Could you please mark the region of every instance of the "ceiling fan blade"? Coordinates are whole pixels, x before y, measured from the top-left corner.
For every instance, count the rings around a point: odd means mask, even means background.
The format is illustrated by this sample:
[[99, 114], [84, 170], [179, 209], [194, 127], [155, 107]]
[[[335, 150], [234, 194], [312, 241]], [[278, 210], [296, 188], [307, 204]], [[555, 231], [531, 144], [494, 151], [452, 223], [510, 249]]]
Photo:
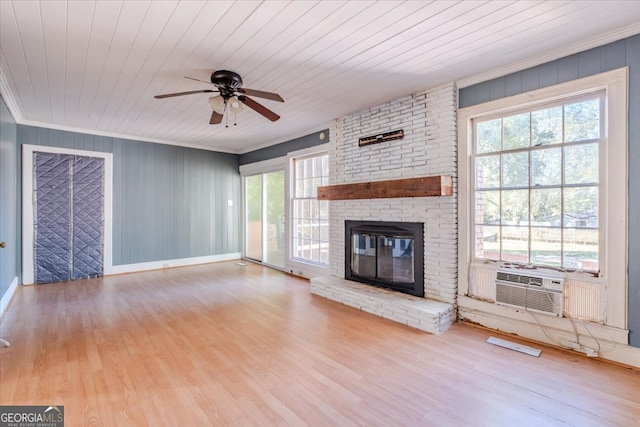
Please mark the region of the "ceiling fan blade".
[[284, 102], [284, 100], [279, 94], [270, 92], [257, 90], [242, 87], [238, 87], [237, 91], [246, 95], [254, 96], [280, 102]]
[[276, 121], [281, 117], [275, 113], [254, 100], [243, 95], [239, 95], [238, 99], [247, 106], [262, 115], [268, 119], [272, 121]]
[[217, 90], [213, 90], [207, 89], [205, 90], [200, 90], [183, 92], [158, 95], [154, 96], [154, 98], [158, 99], [162, 99], [170, 97], [174, 97], [178, 96], [194, 94], [201, 93], [206, 93], [217, 92]]
[[213, 125], [214, 124], [219, 124], [221, 123], [223, 118], [223, 114], [221, 114], [215, 111], [213, 111], [209, 123]]
[[184, 76], [184, 78], [200, 82], [205, 82], [203, 83], [211, 84], [211, 82], [188, 76]]

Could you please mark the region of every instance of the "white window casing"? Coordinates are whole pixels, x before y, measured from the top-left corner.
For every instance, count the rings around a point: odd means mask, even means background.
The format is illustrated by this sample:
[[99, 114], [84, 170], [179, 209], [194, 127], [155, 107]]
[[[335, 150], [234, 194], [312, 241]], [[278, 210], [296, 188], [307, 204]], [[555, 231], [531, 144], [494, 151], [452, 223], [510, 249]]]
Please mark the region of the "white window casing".
[[626, 67], [596, 75], [497, 100], [460, 109], [458, 113], [458, 147], [459, 192], [458, 196], [459, 218], [458, 230], [459, 242], [459, 272], [458, 295], [463, 296], [473, 296], [473, 291], [470, 287], [470, 278], [477, 267], [487, 267], [487, 265], [474, 265], [473, 204], [475, 177], [473, 173], [473, 120], [491, 116], [504, 115], [517, 111], [598, 91], [604, 91], [604, 135], [600, 142], [599, 210], [600, 214], [599, 277], [593, 278], [584, 273], [567, 272], [568, 280], [596, 283], [603, 289], [603, 325], [627, 330], [627, 266], [628, 262], [627, 247], [627, 200], [628, 182], [627, 147], [628, 71]]

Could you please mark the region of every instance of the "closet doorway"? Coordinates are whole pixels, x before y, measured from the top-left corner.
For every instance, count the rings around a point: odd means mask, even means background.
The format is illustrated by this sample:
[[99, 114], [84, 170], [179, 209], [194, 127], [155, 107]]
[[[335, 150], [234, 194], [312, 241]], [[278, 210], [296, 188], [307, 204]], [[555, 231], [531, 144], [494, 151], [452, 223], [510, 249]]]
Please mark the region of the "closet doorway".
[[109, 272], [111, 265], [111, 195], [112, 155], [107, 153], [25, 145], [23, 149], [23, 284], [59, 282], [101, 276]]

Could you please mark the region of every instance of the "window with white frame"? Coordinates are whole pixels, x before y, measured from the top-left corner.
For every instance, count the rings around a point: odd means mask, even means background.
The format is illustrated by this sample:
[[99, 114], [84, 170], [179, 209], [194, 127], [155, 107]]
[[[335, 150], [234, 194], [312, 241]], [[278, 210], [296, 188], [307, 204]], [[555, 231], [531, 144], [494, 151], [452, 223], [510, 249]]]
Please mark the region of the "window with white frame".
[[604, 90], [549, 103], [544, 103], [524, 109], [473, 120], [473, 166], [475, 202], [473, 232], [476, 259], [502, 261], [564, 269], [600, 272], [600, 242], [606, 211], [601, 209], [600, 186], [601, 153], [604, 148]]
[[[623, 329], [627, 328], [627, 189], [628, 69], [627, 67], [460, 109], [458, 115], [459, 250], [458, 289], [460, 307], [476, 307], [466, 296], [491, 299], [490, 288], [485, 288], [486, 275], [503, 262], [522, 264], [529, 268], [555, 268], [564, 270], [571, 292], [567, 291], [565, 305], [576, 306], [586, 301], [578, 289], [601, 291], [605, 325]], [[483, 306], [483, 310], [492, 311], [491, 307]]]
[[317, 200], [317, 187], [328, 185], [329, 172], [328, 161], [328, 154], [323, 153], [293, 158], [292, 163], [292, 244], [291, 257], [295, 260], [321, 265], [329, 265], [329, 228], [328, 201]]

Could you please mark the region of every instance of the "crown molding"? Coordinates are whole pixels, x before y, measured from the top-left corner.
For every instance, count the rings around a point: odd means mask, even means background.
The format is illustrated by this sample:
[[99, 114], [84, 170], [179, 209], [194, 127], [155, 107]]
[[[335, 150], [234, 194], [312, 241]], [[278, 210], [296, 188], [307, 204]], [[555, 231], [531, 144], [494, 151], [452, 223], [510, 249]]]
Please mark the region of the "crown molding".
[[155, 143], [159, 144], [190, 148], [208, 151], [235, 154], [240, 154], [236, 151], [217, 149], [201, 145], [164, 140], [116, 133], [68, 126], [45, 123], [35, 121], [25, 120], [18, 122], [18, 124], [45, 128], [79, 133], [123, 139], [134, 141]]
[[4, 101], [8, 108], [15, 122], [20, 124], [23, 120], [22, 112], [19, 108], [13, 93], [10, 89], [9, 83], [5, 75], [4, 70], [8, 68], [3, 54], [0, 48], [0, 95]]

